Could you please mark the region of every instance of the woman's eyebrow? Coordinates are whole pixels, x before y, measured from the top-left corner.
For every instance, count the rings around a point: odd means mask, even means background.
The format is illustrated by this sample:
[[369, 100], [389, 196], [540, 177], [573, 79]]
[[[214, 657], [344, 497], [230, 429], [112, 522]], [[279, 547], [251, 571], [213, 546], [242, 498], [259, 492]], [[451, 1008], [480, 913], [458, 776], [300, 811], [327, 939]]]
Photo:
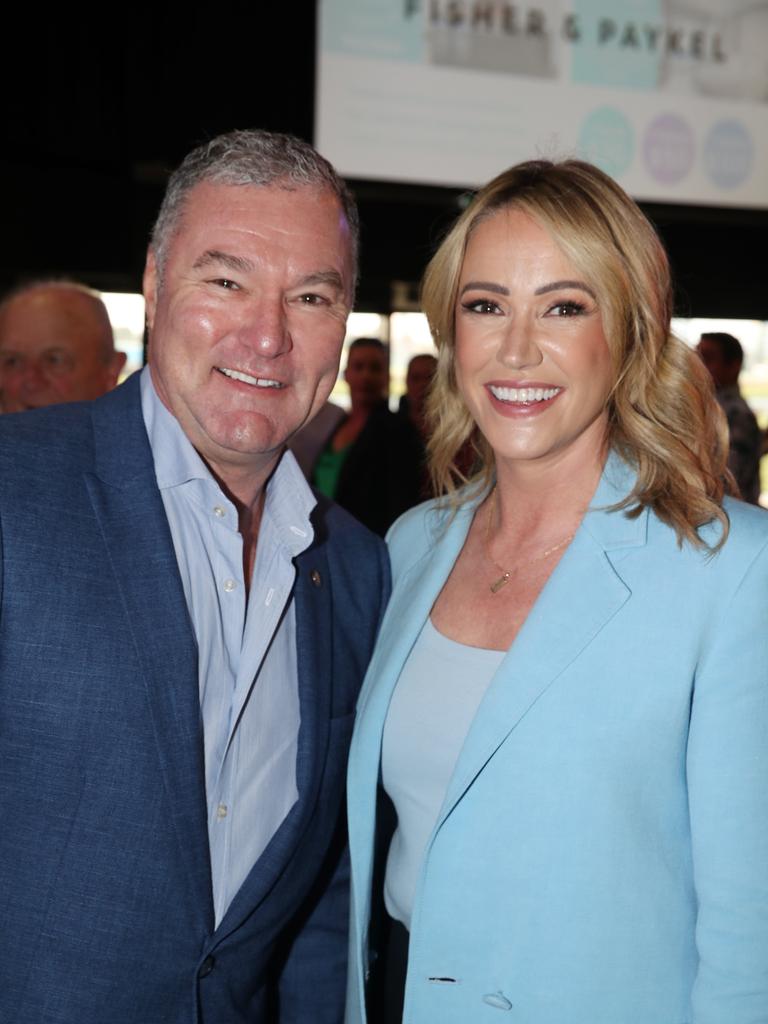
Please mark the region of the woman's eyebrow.
[[534, 295], [541, 295], [561, 289], [570, 288], [582, 290], [591, 296], [597, 302], [597, 297], [593, 289], [583, 281], [575, 280], [559, 280], [541, 286], [535, 290]]
[[510, 293], [508, 288], [498, 283], [483, 281], [470, 281], [463, 286], [460, 293], [462, 295], [467, 291], [473, 290], [488, 291], [497, 294], [508, 296]]

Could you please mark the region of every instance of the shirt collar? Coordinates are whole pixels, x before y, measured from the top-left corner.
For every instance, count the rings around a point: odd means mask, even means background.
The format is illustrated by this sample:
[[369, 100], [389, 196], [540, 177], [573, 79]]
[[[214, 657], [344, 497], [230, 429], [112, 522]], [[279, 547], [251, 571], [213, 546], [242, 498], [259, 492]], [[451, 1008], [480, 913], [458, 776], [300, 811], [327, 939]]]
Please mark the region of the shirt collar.
[[195, 479], [215, 481], [202, 459], [189, 441], [177, 419], [160, 400], [153, 383], [149, 366], [145, 366], [141, 374], [141, 400], [143, 417], [154, 459], [156, 480], [161, 491]]
[[[174, 488], [194, 480], [200, 480], [216, 488], [223, 501], [230, 505], [229, 499], [223, 493], [205, 463], [187, 437], [178, 421], [162, 402], [157, 394], [148, 365], [141, 372], [141, 393], [142, 413], [154, 460], [157, 483], [161, 491]], [[314, 536], [310, 516], [317, 502], [292, 453], [286, 450], [280, 459], [267, 485], [264, 510], [264, 516], [270, 519], [279, 533], [280, 539], [294, 556], [310, 546]]]
[[274, 523], [279, 532], [280, 539], [292, 556], [296, 556], [310, 546], [314, 537], [314, 531], [310, 519], [311, 514], [317, 503], [314, 493], [308, 484], [292, 452], [285, 450], [267, 486], [264, 511], [264, 516], [268, 516]]

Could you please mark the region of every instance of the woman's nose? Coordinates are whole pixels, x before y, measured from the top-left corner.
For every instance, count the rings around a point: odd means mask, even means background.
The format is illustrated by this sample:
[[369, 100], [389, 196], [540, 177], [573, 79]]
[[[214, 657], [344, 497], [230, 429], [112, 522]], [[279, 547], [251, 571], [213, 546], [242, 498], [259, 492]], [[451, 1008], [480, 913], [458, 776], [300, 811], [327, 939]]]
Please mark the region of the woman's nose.
[[516, 369], [539, 365], [543, 358], [542, 353], [537, 343], [534, 326], [528, 322], [520, 319], [508, 321], [499, 344], [498, 359], [505, 367]]

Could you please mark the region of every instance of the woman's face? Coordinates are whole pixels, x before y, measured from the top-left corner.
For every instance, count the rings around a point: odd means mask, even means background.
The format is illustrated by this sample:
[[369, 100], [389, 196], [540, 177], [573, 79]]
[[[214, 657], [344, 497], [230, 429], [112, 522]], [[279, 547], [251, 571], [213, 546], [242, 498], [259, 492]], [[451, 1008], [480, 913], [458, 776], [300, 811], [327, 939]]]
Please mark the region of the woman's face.
[[456, 373], [459, 389], [476, 423], [494, 451], [497, 461], [521, 460], [551, 463], [580, 452], [590, 461], [602, 450], [607, 428], [607, 402], [614, 375], [595, 292], [546, 231], [528, 215], [516, 209], [504, 209], [477, 225], [469, 239], [461, 271], [455, 314]]

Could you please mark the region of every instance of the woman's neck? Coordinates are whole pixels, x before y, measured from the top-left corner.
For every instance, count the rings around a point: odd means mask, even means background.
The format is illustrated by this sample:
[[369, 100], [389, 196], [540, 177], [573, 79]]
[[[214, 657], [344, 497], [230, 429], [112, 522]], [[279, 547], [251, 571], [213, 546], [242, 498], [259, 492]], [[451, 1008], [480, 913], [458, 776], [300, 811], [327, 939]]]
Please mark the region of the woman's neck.
[[577, 458], [570, 452], [542, 463], [537, 460], [496, 460], [496, 490], [493, 496], [492, 522], [494, 534], [503, 533], [507, 538], [516, 537], [529, 539], [541, 536], [548, 538], [575, 531], [593, 497], [601, 476], [607, 453], [593, 450], [582, 458]]

